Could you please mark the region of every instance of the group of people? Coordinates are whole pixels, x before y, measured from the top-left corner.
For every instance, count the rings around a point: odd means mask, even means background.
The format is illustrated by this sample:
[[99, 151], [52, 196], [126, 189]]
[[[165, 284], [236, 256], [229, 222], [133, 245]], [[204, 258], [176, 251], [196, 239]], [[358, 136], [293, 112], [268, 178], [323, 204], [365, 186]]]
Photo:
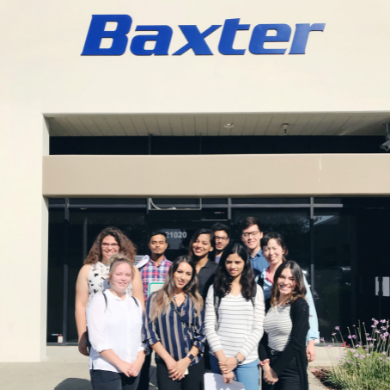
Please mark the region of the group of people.
[[[247, 390], [259, 389], [259, 365], [263, 366], [262, 388], [268, 390], [308, 390], [307, 363], [315, 359], [315, 339], [319, 338], [317, 317], [310, 289], [299, 265], [295, 262], [286, 260], [288, 251], [282, 235], [272, 232], [264, 235], [256, 218], [247, 216], [241, 223], [241, 242], [231, 242], [229, 227], [217, 222], [211, 229], [200, 229], [191, 238], [188, 255], [180, 256], [171, 262], [164, 257], [168, 246], [165, 232], [161, 231], [151, 233], [148, 244], [151, 253], [135, 266], [136, 249], [128, 237], [117, 228], [109, 226], [98, 235], [80, 271], [76, 286], [76, 320], [79, 339], [79, 352], [88, 356], [92, 387], [96, 390], [148, 390], [150, 373], [151, 351], [155, 352], [158, 389], [202, 390], [203, 377], [207, 367], [217, 374], [221, 374], [225, 383], [230, 383], [234, 380], [241, 382]], [[155, 292], [150, 292], [150, 285], [163, 282], [162, 287]]]

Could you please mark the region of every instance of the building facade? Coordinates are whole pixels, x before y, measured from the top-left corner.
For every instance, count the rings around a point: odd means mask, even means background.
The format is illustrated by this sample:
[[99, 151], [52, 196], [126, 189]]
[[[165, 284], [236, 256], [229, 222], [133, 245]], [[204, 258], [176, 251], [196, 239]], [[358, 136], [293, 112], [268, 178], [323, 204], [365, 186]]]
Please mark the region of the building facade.
[[266, 230], [280, 230], [287, 238], [292, 255], [309, 274], [324, 338], [333, 326], [351, 324], [360, 319], [387, 314], [388, 297], [376, 297], [375, 278], [390, 276], [387, 259], [389, 230], [390, 157], [382, 148], [390, 115], [388, 64], [390, 59], [388, 14], [390, 5], [380, 0], [315, 2], [307, 0], [266, 2], [262, 1], [158, 1], [138, 2], [131, 0], [67, 2], [40, 0], [26, 6], [6, 1], [2, 6], [0, 29], [2, 33], [0, 88], [1, 234], [3, 281], [0, 286], [0, 362], [39, 361], [45, 358], [45, 345], [55, 341], [53, 334], [64, 334], [66, 343], [74, 342], [74, 279], [98, 230], [107, 225], [118, 225], [137, 243], [140, 254], [145, 253], [145, 234], [156, 226], [169, 232], [172, 257], [184, 250], [192, 230], [221, 219], [232, 226], [233, 232], [239, 219], [249, 214], [259, 216]]

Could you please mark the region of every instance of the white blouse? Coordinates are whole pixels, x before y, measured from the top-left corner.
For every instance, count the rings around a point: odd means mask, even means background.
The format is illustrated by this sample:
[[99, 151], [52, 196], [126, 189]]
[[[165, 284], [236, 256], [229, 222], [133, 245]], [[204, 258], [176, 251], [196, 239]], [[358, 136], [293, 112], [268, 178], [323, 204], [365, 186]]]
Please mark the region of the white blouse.
[[102, 292], [100, 292], [94, 295], [86, 311], [87, 318], [88, 334], [92, 346], [90, 351], [89, 364], [89, 369], [97, 369], [115, 372], [120, 372], [117, 368], [101, 356], [99, 353], [105, 350], [111, 349], [123, 360], [130, 363], [137, 359], [139, 351], [144, 350], [144, 346], [141, 342], [142, 319], [143, 311], [141, 303], [137, 300], [138, 306], [132, 297], [128, 293], [124, 300], [114, 295], [108, 289], [104, 293], [107, 298], [107, 306]]

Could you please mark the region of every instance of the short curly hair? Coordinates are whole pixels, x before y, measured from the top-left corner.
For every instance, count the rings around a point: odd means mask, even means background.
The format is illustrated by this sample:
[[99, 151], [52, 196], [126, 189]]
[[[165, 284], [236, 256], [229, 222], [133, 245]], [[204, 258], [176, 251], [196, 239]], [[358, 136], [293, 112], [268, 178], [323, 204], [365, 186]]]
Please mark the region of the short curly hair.
[[136, 248], [132, 241], [118, 228], [114, 227], [107, 227], [101, 231], [95, 240], [90, 250], [88, 255], [84, 261], [84, 264], [94, 264], [102, 260], [102, 255], [101, 244], [103, 239], [108, 236], [112, 236], [116, 240], [119, 245], [119, 252], [127, 257], [131, 260], [132, 264], [134, 264], [136, 255]]

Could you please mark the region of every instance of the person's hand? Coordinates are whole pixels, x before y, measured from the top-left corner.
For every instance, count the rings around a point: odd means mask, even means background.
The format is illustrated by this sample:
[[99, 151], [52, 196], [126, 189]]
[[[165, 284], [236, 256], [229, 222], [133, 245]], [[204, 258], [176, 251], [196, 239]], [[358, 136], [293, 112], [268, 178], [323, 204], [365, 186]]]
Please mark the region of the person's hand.
[[230, 384], [234, 378], [234, 374], [231, 370], [229, 373], [223, 374], [223, 377], [224, 383]]
[[169, 370], [170, 374], [170, 378], [173, 380], [180, 380], [184, 378], [186, 370], [187, 370], [191, 362], [191, 360], [187, 357], [185, 357], [177, 362], [176, 366], [173, 369]]
[[219, 362], [219, 365], [222, 373], [227, 373], [233, 370], [237, 367], [237, 361], [235, 357], [229, 357]]
[[132, 368], [131, 364], [127, 362], [122, 360], [117, 366], [117, 367], [122, 373], [128, 377], [130, 377], [130, 376], [129, 372]]
[[78, 342], [78, 349], [80, 353], [86, 356], [89, 356], [87, 345], [87, 335], [85, 331], [82, 336], [80, 338]]
[[263, 366], [263, 375], [265, 382], [271, 385], [273, 385], [278, 381], [278, 377], [277, 375], [270, 366], [266, 364], [267, 365]]
[[137, 377], [139, 373], [140, 372], [145, 359], [142, 357], [143, 358], [138, 358], [130, 364], [131, 368], [128, 372], [130, 376]]
[[306, 350], [306, 354], [308, 362], [312, 362], [315, 360], [316, 356], [315, 344], [315, 340], [310, 340], [308, 343]]
[[171, 358], [167, 361], [165, 361], [166, 365], [168, 369], [168, 371], [170, 371], [174, 368], [176, 367], [177, 363], [173, 358]]

